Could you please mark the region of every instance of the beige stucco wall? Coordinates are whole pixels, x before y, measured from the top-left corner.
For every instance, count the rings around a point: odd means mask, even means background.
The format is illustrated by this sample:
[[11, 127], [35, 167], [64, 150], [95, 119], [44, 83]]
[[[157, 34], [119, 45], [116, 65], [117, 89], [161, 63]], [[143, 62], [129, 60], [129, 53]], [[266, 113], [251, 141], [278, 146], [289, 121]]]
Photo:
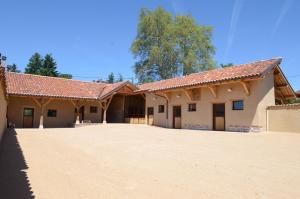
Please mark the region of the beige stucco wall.
[[6, 96], [5, 95], [3, 83], [0, 83], [0, 141], [1, 141], [3, 134], [6, 128], [6, 124], [7, 122], [6, 118], [7, 106]]
[[296, 105], [291, 105], [274, 107], [270, 107], [270, 109], [268, 109], [268, 131], [292, 132], [295, 132], [300, 133], [300, 104]]
[[[75, 108], [73, 104], [69, 100], [53, 99], [45, 106], [44, 111], [44, 128], [61, 127], [70, 127], [75, 121]], [[23, 108], [34, 108], [34, 128], [39, 128], [41, 110], [40, 106], [30, 97], [9, 97], [8, 114], [8, 122], [14, 124], [16, 128], [23, 128]], [[101, 121], [101, 108], [97, 102], [81, 101], [78, 106], [85, 106], [85, 120], [90, 120], [94, 123], [97, 123]], [[47, 113], [49, 109], [57, 109], [57, 117], [47, 117]], [[90, 113], [90, 106], [98, 106], [98, 113]]]
[[[173, 106], [177, 106], [180, 105], [182, 110], [182, 128], [202, 129], [206, 129], [210, 130], [213, 129], [213, 103], [225, 103], [226, 130], [237, 130], [251, 128], [254, 130], [260, 129], [258, 130], [262, 131], [266, 130], [266, 107], [275, 104], [273, 73], [269, 73], [265, 78], [253, 81], [250, 82], [250, 96], [246, 95], [242, 86], [240, 83], [235, 83], [218, 86], [218, 96], [216, 99], [212, 94], [208, 87], [201, 88], [201, 99], [197, 101], [189, 101], [189, 100], [183, 91], [176, 91], [172, 92], [170, 101], [169, 102], [169, 107], [164, 109], [168, 110], [168, 118], [166, 121], [166, 113], [158, 113], [158, 104], [166, 104], [166, 100], [164, 98], [150, 94], [146, 94], [146, 107], [154, 107], [154, 125], [172, 128], [172, 124]], [[244, 110], [240, 111], [232, 110], [232, 100], [244, 100]], [[197, 112], [188, 112], [188, 103], [197, 103]], [[232, 92], [226, 91], [231, 88]]]

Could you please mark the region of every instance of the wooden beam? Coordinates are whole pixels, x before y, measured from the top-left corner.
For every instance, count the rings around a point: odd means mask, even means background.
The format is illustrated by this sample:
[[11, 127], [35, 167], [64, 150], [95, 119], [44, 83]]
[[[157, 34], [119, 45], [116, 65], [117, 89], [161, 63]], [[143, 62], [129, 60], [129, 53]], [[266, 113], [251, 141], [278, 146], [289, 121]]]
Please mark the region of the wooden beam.
[[275, 85], [275, 88], [281, 89], [282, 88], [286, 88], [290, 86], [287, 84], [281, 84], [279, 85]]
[[183, 91], [189, 100], [189, 101], [193, 101], [193, 94], [191, 90], [189, 89], [183, 89]]
[[216, 99], [217, 97], [217, 87], [215, 86], [208, 86], [208, 87], [210, 90], [212, 94]]
[[171, 100], [171, 93], [167, 92], [160, 92], [161, 95], [169, 101]]
[[249, 96], [250, 94], [250, 84], [248, 82], [240, 81], [240, 83], [241, 83], [243, 88], [246, 95]]
[[40, 101], [35, 98], [33, 96], [32, 99], [40, 108], [42, 106], [41, 102], [38, 102]]

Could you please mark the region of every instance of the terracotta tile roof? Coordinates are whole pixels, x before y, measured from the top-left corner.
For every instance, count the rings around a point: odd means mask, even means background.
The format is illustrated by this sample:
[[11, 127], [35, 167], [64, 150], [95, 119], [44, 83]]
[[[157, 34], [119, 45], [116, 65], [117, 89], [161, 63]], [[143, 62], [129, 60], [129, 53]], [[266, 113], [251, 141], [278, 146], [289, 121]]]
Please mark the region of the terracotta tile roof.
[[101, 83], [89, 82], [85, 82], [77, 80], [73, 80], [61, 78], [50, 77], [35, 75], [18, 73], [8, 72], [6, 74], [7, 89], [7, 93], [10, 95], [35, 96], [42, 96], [59, 98], [82, 99], [101, 99], [109, 94], [117, 88], [124, 82], [112, 84]]
[[180, 77], [148, 83], [143, 84], [139, 86], [140, 91], [154, 91], [165, 90], [183, 87], [211, 84], [223, 82], [230, 80], [239, 80], [245, 78], [250, 78], [263, 76], [267, 72], [275, 66], [280, 64], [282, 59], [280, 58], [271, 59], [262, 61], [258, 61], [246, 64], [224, 68], [221, 68], [203, 72], [191, 74], [186, 76]]

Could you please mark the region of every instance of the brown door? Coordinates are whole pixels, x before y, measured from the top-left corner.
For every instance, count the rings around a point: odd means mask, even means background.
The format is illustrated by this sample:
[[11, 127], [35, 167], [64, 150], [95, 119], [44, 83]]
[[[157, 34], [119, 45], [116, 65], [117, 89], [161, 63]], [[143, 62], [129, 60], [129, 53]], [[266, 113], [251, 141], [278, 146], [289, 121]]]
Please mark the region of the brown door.
[[83, 105], [82, 108], [81, 106], [79, 111], [80, 115], [80, 121], [81, 123], [84, 119], [84, 116], [85, 108]]
[[23, 113], [23, 128], [33, 128], [34, 114], [34, 109], [32, 108], [24, 108]]
[[225, 104], [213, 104], [213, 129], [219, 131], [224, 131], [225, 129]]
[[154, 123], [154, 108], [152, 107], [148, 107], [147, 110], [147, 124], [149, 125], [153, 125]]
[[178, 129], [182, 128], [181, 127], [181, 106], [174, 106], [173, 109], [173, 128]]

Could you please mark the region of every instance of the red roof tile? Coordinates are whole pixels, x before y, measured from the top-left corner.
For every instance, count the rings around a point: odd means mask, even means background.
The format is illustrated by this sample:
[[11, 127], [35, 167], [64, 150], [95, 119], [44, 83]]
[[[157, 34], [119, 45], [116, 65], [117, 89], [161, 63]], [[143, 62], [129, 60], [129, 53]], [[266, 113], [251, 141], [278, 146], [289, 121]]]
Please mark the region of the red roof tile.
[[64, 79], [64, 78], [49, 77], [36, 75], [17, 73], [7, 72], [6, 75], [7, 88], [7, 92], [9, 95], [42, 96], [62, 98], [83, 99], [100, 99], [106, 96], [120, 86], [124, 82], [112, 84], [101, 83], [89, 82], [85, 82], [77, 80]]
[[245, 78], [258, 77], [263, 76], [264, 74], [275, 66], [281, 64], [281, 58], [276, 58], [268, 60], [259, 61], [241, 65], [223, 68], [197, 73], [191, 74], [186, 76], [180, 77], [148, 83], [143, 84], [139, 86], [140, 91], [151, 91], [166, 90], [176, 88], [192, 86], [199, 85], [210, 84], [228, 81], [229, 80], [237, 80]]

